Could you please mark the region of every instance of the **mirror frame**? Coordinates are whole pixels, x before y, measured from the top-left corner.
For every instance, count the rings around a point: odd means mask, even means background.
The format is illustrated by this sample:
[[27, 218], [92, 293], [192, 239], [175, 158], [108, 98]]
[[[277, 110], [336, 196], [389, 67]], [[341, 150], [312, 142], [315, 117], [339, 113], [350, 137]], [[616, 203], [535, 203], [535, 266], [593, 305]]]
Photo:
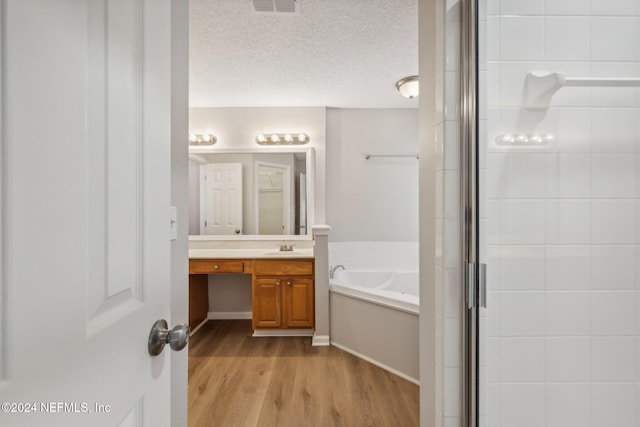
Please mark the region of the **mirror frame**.
[[311, 147], [285, 145], [276, 147], [272, 146], [265, 147], [245, 148], [217, 148], [213, 146], [189, 146], [189, 155], [208, 154], [269, 154], [302, 153], [306, 153], [306, 167], [307, 181], [306, 185], [307, 199], [307, 232], [303, 235], [188, 235], [189, 241], [237, 241], [262, 240], [266, 241], [301, 240], [313, 240], [312, 225], [313, 227], [315, 216], [315, 149]]

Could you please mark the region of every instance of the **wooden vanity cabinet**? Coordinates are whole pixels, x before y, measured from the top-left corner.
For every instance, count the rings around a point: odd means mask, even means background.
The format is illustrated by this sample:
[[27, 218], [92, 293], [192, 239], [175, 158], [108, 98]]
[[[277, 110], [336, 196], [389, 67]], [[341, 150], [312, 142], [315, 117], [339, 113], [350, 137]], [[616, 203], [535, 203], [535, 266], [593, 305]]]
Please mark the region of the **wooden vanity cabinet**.
[[189, 259], [189, 326], [193, 329], [207, 319], [209, 307], [208, 282], [208, 274], [231, 274], [235, 273], [246, 274], [251, 274], [252, 270], [252, 260], [234, 259]]
[[315, 324], [314, 299], [313, 260], [254, 260], [252, 307], [253, 329], [259, 329], [263, 328], [274, 329], [314, 328]]

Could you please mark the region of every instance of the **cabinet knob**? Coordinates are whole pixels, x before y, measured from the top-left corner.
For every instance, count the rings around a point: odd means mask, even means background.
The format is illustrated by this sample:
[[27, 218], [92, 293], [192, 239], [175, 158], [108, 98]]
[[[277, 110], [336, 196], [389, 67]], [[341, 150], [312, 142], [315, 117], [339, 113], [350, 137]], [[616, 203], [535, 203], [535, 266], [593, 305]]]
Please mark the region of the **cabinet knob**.
[[287, 286], [291, 286], [291, 281], [287, 281], [286, 284]]
[[276, 280], [276, 286], [280, 286], [281, 283], [279, 279], [277, 282]]
[[218, 265], [214, 265], [214, 269], [219, 269], [219, 266]]

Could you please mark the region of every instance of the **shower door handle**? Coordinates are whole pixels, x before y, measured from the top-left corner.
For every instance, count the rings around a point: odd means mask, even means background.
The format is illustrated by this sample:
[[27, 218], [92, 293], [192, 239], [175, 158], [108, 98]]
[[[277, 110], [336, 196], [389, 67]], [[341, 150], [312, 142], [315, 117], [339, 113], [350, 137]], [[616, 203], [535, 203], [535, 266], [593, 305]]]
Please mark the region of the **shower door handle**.
[[483, 263], [479, 263], [479, 270], [478, 285], [479, 295], [478, 297], [479, 301], [479, 307], [483, 308], [487, 308], [487, 286], [486, 275], [487, 265]]

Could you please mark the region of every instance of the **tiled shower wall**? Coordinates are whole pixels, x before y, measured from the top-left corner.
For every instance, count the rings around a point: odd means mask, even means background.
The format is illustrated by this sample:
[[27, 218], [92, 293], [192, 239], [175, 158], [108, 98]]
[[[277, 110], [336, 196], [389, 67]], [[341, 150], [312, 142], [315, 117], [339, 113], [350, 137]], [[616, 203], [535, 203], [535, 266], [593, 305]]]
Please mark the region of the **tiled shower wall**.
[[[568, 77], [640, 77], [640, 2], [636, 0], [487, 0], [481, 9], [487, 18], [482, 33], [482, 47], [487, 50], [481, 66], [487, 65], [488, 73], [482, 75], [482, 98], [488, 107], [481, 131], [486, 148], [486, 168], [480, 177], [486, 180], [486, 248], [488, 256], [489, 298], [486, 350], [486, 390], [485, 426], [498, 427], [640, 426], [640, 146], [640, 96], [638, 88], [561, 88], [553, 97], [549, 108], [535, 111], [524, 108], [522, 102], [526, 72], [535, 70], [564, 71]], [[555, 140], [544, 147], [496, 145], [495, 138], [501, 134], [553, 133]]]
[[460, 25], [461, 13], [459, 0], [448, 0], [446, 4], [444, 28], [444, 69], [443, 88], [444, 114], [437, 126], [436, 199], [436, 230], [438, 238], [436, 246], [437, 253], [436, 264], [436, 320], [439, 337], [436, 356], [437, 368], [437, 399], [436, 403], [438, 427], [459, 427], [461, 422], [461, 318], [462, 300], [460, 268], [461, 264], [459, 195], [460, 185], [460, 123], [459, 119], [460, 53]]

